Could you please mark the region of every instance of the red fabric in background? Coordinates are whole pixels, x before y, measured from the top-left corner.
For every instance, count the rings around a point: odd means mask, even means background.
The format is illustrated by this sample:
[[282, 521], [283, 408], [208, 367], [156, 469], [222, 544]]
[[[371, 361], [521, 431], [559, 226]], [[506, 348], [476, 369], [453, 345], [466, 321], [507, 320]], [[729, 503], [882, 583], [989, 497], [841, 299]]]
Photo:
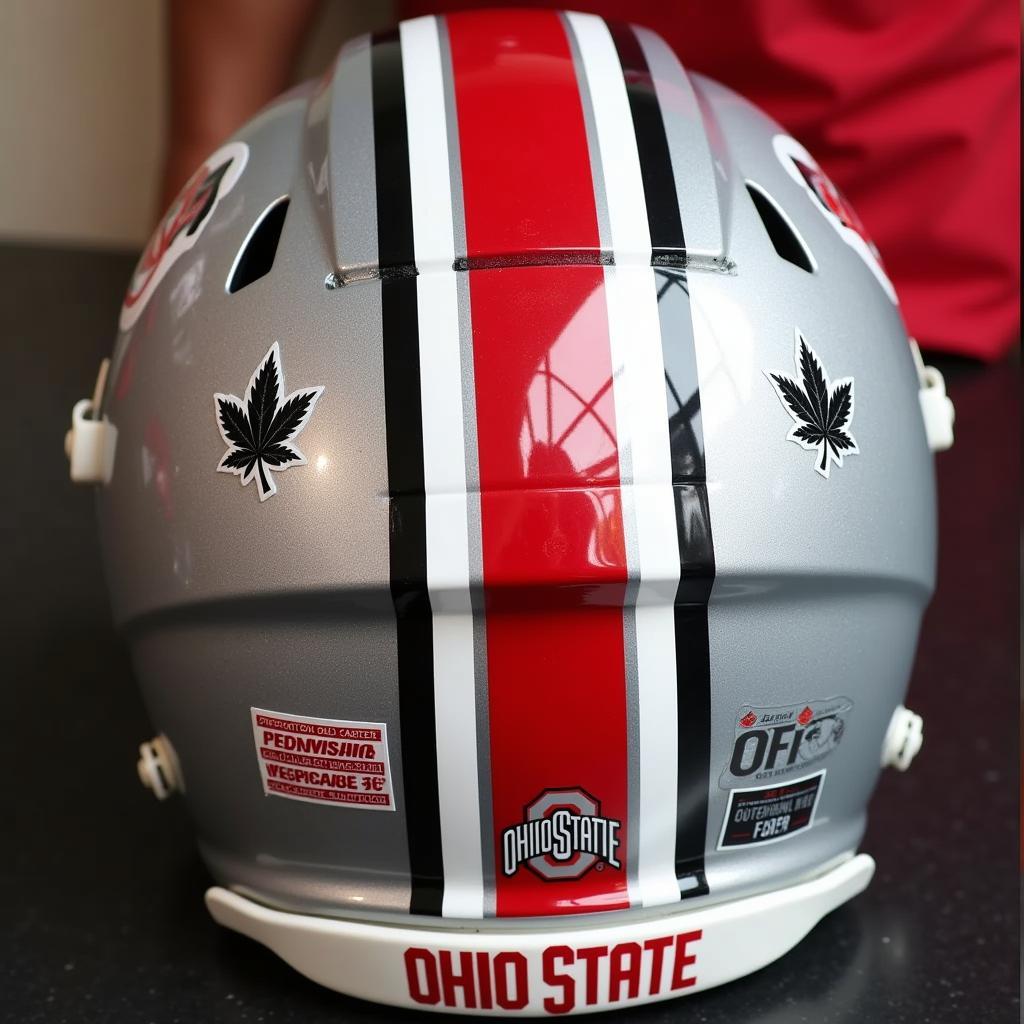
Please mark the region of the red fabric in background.
[[[651, 27], [670, 43], [688, 68], [716, 78], [758, 104], [803, 143], [851, 200], [881, 252], [887, 270], [896, 287], [909, 331], [926, 347], [992, 360], [1005, 353], [1019, 336], [1020, 324], [1020, 11], [1012, 0], [772, 0], [714, 3], [703, 0], [578, 0], [565, 6]], [[401, 17], [492, 5], [466, 0], [399, 2]], [[560, 6], [540, 0], [526, 0], [518, 6]]]

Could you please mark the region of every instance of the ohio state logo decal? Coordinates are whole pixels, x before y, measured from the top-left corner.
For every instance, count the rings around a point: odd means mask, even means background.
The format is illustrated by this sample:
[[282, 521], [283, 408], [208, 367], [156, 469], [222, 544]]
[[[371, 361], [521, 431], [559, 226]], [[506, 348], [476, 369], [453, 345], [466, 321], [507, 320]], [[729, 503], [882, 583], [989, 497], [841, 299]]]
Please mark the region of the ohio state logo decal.
[[618, 869], [622, 866], [618, 856], [621, 822], [600, 815], [600, 802], [581, 788], [545, 789], [524, 808], [524, 821], [505, 829], [502, 834], [502, 868], [505, 875], [511, 877], [524, 865], [544, 881], [570, 881], [579, 879], [596, 866]]
[[777, 134], [772, 141], [778, 158], [790, 176], [809, 194], [815, 205], [845, 242], [853, 248], [868, 267], [893, 303], [898, 302], [894, 287], [882, 265], [879, 251], [870, 238], [863, 223], [848, 200], [801, 144], [791, 137]]
[[123, 302], [119, 320], [120, 331], [126, 331], [137, 321], [158, 285], [179, 257], [196, 243], [218, 203], [236, 184], [247, 162], [248, 146], [241, 142], [232, 142], [218, 149], [191, 178], [176, 199], [151, 238], [136, 267]]

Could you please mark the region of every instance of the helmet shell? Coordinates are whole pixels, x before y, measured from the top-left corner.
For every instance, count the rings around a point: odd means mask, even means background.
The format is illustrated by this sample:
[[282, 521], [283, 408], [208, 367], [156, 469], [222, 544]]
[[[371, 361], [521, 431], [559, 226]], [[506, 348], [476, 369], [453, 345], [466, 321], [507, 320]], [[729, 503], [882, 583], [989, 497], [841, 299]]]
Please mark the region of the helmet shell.
[[[857, 850], [888, 724], [907, 687], [921, 614], [935, 582], [934, 476], [917, 398], [918, 380], [894, 293], [861, 224], [812, 158], [775, 123], [723, 85], [686, 71], [656, 35], [580, 14], [476, 12], [404, 23], [397, 34], [350, 42], [327, 74], [266, 108], [206, 164], [164, 220], [135, 277], [103, 406], [120, 433], [113, 480], [99, 492], [99, 518], [115, 617], [126, 633], [150, 715], [176, 752], [203, 856], [219, 883], [285, 911], [380, 920], [540, 918], [581, 913], [632, 914], [683, 899], [702, 906], [779, 888], [810, 877]], [[269, 762], [312, 772], [316, 763], [268, 761], [255, 713], [382, 728], [390, 803], [384, 811], [316, 795], [267, 789]], [[297, 457], [231, 476], [222, 399], [246, 412], [273, 351], [272, 413], [292, 395], [317, 391], [300, 429], [286, 437]], [[764, 811], [787, 785], [806, 814]], [[239, 269], [269, 261], [268, 271], [240, 286]], [[794, 412], [793, 387], [822, 424]], [[551, 838], [559, 812], [569, 848]]]

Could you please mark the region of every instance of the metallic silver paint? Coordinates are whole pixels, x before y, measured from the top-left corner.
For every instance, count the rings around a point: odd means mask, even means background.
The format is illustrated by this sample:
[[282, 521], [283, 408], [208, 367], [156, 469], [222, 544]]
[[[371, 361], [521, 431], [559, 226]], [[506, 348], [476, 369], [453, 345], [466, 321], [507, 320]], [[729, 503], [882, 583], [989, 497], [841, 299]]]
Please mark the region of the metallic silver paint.
[[[490, 788], [491, 768], [486, 624], [483, 586], [482, 520], [477, 436], [470, 295], [468, 274], [458, 274], [456, 282], [459, 321], [460, 351], [463, 380], [462, 396], [465, 438], [465, 460], [469, 554], [470, 603], [472, 607], [477, 740], [477, 769], [480, 798], [479, 814], [485, 917], [493, 917], [496, 913], [494, 825]], [[456, 235], [456, 252], [465, 252], [463, 209], [460, 192], [457, 200], [453, 195], [453, 214], [457, 227], [462, 224], [463, 240]], [[446, 41], [442, 39], [442, 53]]]
[[[709, 609], [713, 710], [706, 869], [712, 894], [742, 894], [796, 879], [825, 861], [855, 850], [863, 830], [865, 806], [879, 774], [876, 757], [893, 710], [903, 698], [915, 651], [920, 618], [934, 585], [936, 533], [933, 467], [916, 398], [918, 383], [900, 315], [861, 259], [835, 233], [774, 157], [771, 138], [779, 129], [744, 100], [717, 84], [694, 74], [695, 87], [729, 140], [737, 175], [731, 179], [733, 219], [728, 251], [736, 263], [735, 277], [690, 273], [717, 572]], [[842, 744], [821, 763], [829, 770], [813, 828], [775, 845], [717, 852], [713, 849], [729, 795], [716, 781], [731, 752], [730, 723], [743, 701], [756, 699], [770, 705], [831, 697], [842, 692], [856, 699]], [[809, 455], [785, 440], [789, 418], [761, 370], [791, 364], [794, 325], [814, 344], [834, 376], [854, 376], [857, 394], [856, 430], [861, 453], [825, 480], [800, 462]], [[742, 182], [753, 179], [787, 211], [819, 262], [812, 275], [777, 257]]]
[[[368, 50], [366, 42], [348, 47], [324, 102], [305, 89], [272, 106], [238, 135], [251, 146], [249, 165], [232, 195], [216, 210], [194, 257], [175, 266], [134, 328], [121, 337], [104, 406], [122, 437], [112, 484], [98, 495], [101, 530], [116, 619], [127, 631], [150, 716], [179, 754], [204, 856], [219, 881], [274, 905], [316, 913], [404, 918], [408, 889], [393, 619], [388, 588], [388, 543], [379, 282], [367, 280], [329, 292], [323, 281], [332, 270], [371, 270], [376, 256]], [[718, 219], [684, 220], [688, 239], [712, 253], [720, 243], [736, 267], [730, 275], [702, 273], [695, 258], [690, 278], [717, 569], [709, 616], [713, 705], [706, 869], [714, 902], [804, 879], [857, 848], [885, 728], [907, 685], [920, 620], [935, 574], [934, 480], [917, 398], [917, 380], [900, 316], [858, 256], [840, 239], [774, 157], [770, 137], [780, 129], [730, 91], [695, 74], [692, 79], [709, 149], [687, 150], [687, 132], [668, 126], [673, 162], [683, 190], [697, 179]], [[744, 703], [786, 704], [840, 694], [856, 700], [843, 743], [826, 759], [827, 779], [813, 829], [768, 847], [714, 851], [728, 795], [716, 781], [729, 755], [736, 709]], [[387, 721], [399, 814], [358, 816], [262, 795], [247, 709], [254, 704], [315, 716]], [[214, 470], [223, 448], [209, 410], [211, 393], [238, 387], [274, 339], [280, 341], [290, 380], [324, 383], [326, 392], [302, 439], [309, 465], [295, 470], [273, 501], [262, 505]], [[807, 469], [806, 454], [784, 440], [790, 422], [761, 371], [791, 365], [793, 326], [798, 325], [835, 376], [854, 376], [857, 390], [857, 436], [862, 454], [826, 481]], [[222, 284], [253, 220], [274, 198], [287, 192], [292, 199], [272, 273], [232, 297]], [[796, 224], [819, 263], [813, 276], [777, 258], [743, 185], [747, 177], [766, 190]], [[330, 162], [328, 207], [307, 167], [321, 146]], [[460, 281], [466, 394], [472, 395], [467, 294]], [[641, 33], [655, 75], [672, 78], [657, 46]], [[184, 308], [169, 298], [186, 277], [193, 300]], [[477, 604], [477, 672], [487, 666]], [[328, 104], [307, 124], [307, 104]]]
[[[210, 866], [220, 880], [248, 887], [276, 905], [313, 909], [347, 905], [356, 879], [367, 904], [392, 911], [408, 906], [408, 871], [392, 605], [388, 593], [388, 520], [379, 281], [328, 292], [322, 284], [329, 267], [315, 244], [318, 229], [313, 194], [301, 154], [305, 100], [300, 97], [274, 106], [243, 134], [253, 160], [238, 185], [242, 211], [228, 224], [219, 206], [201, 244], [205, 261], [200, 297], [186, 316], [176, 321], [168, 297], [182, 268], [175, 267], [126, 342], [135, 349], [130, 382], [114, 377], [107, 390], [108, 413], [126, 429], [111, 486], [99, 492], [100, 524], [116, 619], [127, 628], [147, 706], [178, 752], [186, 779], [205, 781], [188, 787], [186, 798]], [[262, 796], [252, 739], [240, 727], [244, 710], [254, 705], [342, 719], [373, 713], [388, 726], [398, 814], [361, 816], [358, 830], [344, 812], [324, 815], [319, 807]], [[261, 504], [229, 476], [214, 472], [223, 448], [210, 408], [214, 391], [236, 389], [274, 340], [279, 340], [289, 380], [322, 382], [327, 388], [301, 438], [308, 465], [293, 470], [273, 501]], [[226, 295], [222, 284], [254, 218], [282, 192], [292, 197], [272, 272], [234, 295]], [[162, 465], [145, 477], [143, 451], [157, 430], [164, 438]], [[179, 361], [167, 339], [186, 338], [191, 357]]]
[[710, 145], [706, 112], [700, 108], [691, 79], [665, 41], [651, 30], [636, 28], [636, 34], [647, 61], [663, 116], [686, 242], [688, 260], [719, 262], [728, 256], [727, 204], [724, 200], [722, 183], [716, 170]]
[[[330, 201], [333, 226], [335, 269], [343, 281], [354, 279], [372, 272], [377, 262], [376, 204], [374, 138], [372, 113], [371, 52], [369, 38], [361, 38], [348, 44], [337, 59], [332, 83], [328, 127], [328, 157]], [[352, 188], [355, 182], [365, 183], [359, 188]]]
[[456, 258], [465, 258], [467, 254], [465, 215], [463, 199], [460, 146], [450, 43], [446, 20], [438, 17], [437, 22], [439, 48], [444, 81], [445, 120], [449, 159], [449, 169], [452, 193], [453, 238]]

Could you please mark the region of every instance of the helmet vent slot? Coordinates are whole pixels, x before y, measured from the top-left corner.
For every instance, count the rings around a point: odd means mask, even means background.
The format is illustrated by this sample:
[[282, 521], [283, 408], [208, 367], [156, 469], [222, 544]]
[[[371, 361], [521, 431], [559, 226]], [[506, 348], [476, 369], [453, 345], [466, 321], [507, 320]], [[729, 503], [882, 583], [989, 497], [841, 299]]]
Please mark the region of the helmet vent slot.
[[809, 273], [814, 273], [818, 267], [808, 247], [793, 224], [773, 198], [760, 186], [748, 180], [746, 183], [747, 189], [774, 248], [780, 257]]
[[289, 196], [284, 196], [277, 199], [265, 209], [249, 232], [236, 258], [228, 279], [227, 292], [235, 293], [269, 273], [273, 265], [289, 204]]

